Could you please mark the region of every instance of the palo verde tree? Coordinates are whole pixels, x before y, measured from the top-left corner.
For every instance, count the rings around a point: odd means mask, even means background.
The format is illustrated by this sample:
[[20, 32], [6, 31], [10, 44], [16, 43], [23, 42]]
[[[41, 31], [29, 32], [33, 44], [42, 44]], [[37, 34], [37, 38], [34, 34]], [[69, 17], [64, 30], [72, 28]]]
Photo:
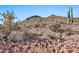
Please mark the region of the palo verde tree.
[[4, 32], [8, 31], [11, 32], [13, 25], [13, 20], [16, 18], [14, 12], [12, 10], [11, 12], [7, 10], [6, 13], [0, 13], [0, 15], [4, 18], [0, 20], [3, 22], [4, 29]]
[[69, 19], [69, 24], [73, 23], [73, 8], [69, 8], [68, 13], [67, 11], [67, 15]]

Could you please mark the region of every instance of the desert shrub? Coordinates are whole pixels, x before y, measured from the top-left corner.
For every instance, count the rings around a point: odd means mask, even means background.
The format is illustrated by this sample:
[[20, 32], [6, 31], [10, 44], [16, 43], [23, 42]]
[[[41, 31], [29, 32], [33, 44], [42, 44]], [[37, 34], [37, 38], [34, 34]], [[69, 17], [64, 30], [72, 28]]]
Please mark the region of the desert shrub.
[[42, 19], [40, 19], [39, 22], [42, 22]]
[[0, 33], [0, 41], [4, 40], [3, 39], [2, 35]]
[[49, 33], [48, 37], [49, 35], [49, 38], [54, 40], [55, 39], [56, 41], [57, 37], [54, 35], [50, 35]]
[[50, 26], [49, 25], [49, 29], [55, 32], [58, 32], [63, 33], [65, 31], [63, 30], [65, 29], [61, 28], [61, 24], [54, 24]]
[[79, 34], [79, 30], [77, 31], [78, 30], [74, 31], [76, 34]]
[[58, 32], [58, 30], [61, 26], [58, 24], [54, 24], [50, 26], [49, 25], [49, 29], [51, 29], [53, 31]]
[[47, 24], [46, 23], [42, 23], [41, 27], [45, 28]]
[[65, 30], [67, 36], [74, 35], [76, 33], [71, 29], [73, 28], [67, 27], [63, 29]]
[[18, 31], [22, 29], [21, 28], [18, 24], [14, 24], [13, 27], [12, 31], [13, 30], [14, 30]]
[[64, 30], [67, 31], [71, 31], [73, 30], [69, 27], [65, 27]]
[[1, 36], [0, 38], [0, 42], [2, 40]]
[[0, 24], [0, 29], [3, 29], [4, 28], [2, 24]]
[[28, 25], [28, 26], [25, 27], [27, 28], [32, 28], [32, 25]]
[[41, 26], [37, 23], [36, 25], [35, 23], [35, 28], [37, 28]]
[[70, 32], [66, 32], [66, 36], [71, 36], [72, 33]]

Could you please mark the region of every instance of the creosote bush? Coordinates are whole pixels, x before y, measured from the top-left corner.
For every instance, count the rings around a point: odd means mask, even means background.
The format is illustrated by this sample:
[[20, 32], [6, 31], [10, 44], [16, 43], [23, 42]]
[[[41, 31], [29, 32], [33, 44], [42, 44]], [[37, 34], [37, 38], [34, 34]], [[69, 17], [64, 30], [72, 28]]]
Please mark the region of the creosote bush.
[[49, 29], [55, 32], [58, 32], [63, 33], [65, 31], [63, 30], [65, 29], [61, 28], [61, 24], [54, 24], [50, 26], [49, 25]]

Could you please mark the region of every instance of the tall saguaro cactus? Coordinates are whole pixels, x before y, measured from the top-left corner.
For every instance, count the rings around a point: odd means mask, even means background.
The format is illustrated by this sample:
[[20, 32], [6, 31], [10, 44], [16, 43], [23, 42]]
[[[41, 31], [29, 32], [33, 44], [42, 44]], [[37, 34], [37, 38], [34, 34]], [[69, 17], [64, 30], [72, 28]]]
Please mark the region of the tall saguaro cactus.
[[69, 7], [67, 14], [69, 21], [69, 25], [71, 21], [70, 16], [70, 9]]
[[71, 14], [72, 24], [73, 22], [73, 8], [71, 8]]
[[69, 24], [73, 23], [73, 8], [69, 8], [68, 13], [67, 11], [67, 15], [69, 19]]
[[12, 30], [13, 22], [14, 19], [16, 18], [14, 12], [13, 11], [11, 12], [7, 10], [6, 13], [0, 13], [0, 15], [4, 18], [2, 20], [3, 22], [5, 31], [8, 31], [6, 30], [11, 31]]

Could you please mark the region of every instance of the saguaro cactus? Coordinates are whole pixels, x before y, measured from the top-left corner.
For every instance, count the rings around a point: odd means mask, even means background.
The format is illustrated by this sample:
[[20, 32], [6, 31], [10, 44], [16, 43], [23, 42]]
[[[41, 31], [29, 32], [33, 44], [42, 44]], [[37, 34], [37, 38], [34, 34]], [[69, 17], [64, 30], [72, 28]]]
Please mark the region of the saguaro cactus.
[[71, 8], [71, 18], [73, 24], [73, 8]]
[[67, 13], [67, 14], [69, 21], [69, 25], [71, 21], [70, 16], [70, 7]]
[[73, 23], [73, 8], [69, 8], [68, 13], [67, 11], [67, 15], [69, 19], [69, 24]]
[[13, 11], [11, 12], [7, 10], [7, 12], [5, 13], [0, 13], [0, 15], [4, 18], [2, 20], [4, 25], [5, 33], [7, 30], [10, 31], [12, 30], [13, 23], [13, 20], [16, 18], [14, 12]]

